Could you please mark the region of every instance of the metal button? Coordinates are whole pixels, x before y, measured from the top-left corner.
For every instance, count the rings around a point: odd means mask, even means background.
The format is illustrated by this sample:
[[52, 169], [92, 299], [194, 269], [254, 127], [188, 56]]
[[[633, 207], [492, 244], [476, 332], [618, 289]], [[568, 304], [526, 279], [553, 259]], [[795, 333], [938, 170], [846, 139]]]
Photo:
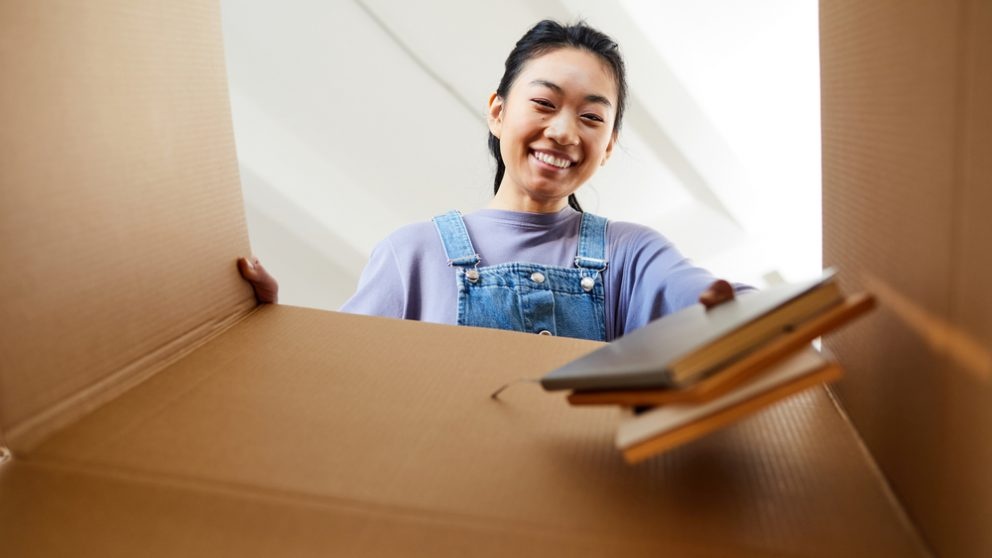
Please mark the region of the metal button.
[[584, 291], [589, 292], [594, 288], [596, 282], [594, 278], [586, 276], [582, 278], [580, 282], [581, 287]]
[[480, 275], [478, 269], [470, 269], [465, 272], [466, 278], [472, 283], [476, 283], [479, 279]]
[[533, 272], [530, 278], [534, 282], [540, 284], [544, 282], [545, 280], [545, 275], [539, 272]]
[[543, 330], [539, 332], [539, 335], [550, 336], [554, 335], [548, 330]]

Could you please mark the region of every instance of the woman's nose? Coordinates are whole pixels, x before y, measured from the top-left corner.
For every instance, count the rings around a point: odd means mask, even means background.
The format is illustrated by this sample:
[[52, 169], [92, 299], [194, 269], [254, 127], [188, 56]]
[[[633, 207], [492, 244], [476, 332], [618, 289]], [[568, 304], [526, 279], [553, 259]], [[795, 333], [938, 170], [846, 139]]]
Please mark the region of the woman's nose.
[[544, 132], [545, 137], [551, 139], [560, 145], [574, 145], [578, 144], [578, 135], [574, 124], [571, 119], [561, 113], [548, 122]]

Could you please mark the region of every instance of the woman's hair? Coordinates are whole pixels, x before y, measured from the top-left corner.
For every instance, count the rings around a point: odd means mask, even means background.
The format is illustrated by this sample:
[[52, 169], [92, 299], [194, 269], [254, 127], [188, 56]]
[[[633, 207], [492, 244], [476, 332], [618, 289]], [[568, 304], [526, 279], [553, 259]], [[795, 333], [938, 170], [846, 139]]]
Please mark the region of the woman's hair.
[[[625, 67], [618, 45], [610, 37], [580, 21], [573, 25], [563, 25], [553, 20], [543, 20], [527, 31], [517, 43], [505, 61], [505, 70], [496, 92], [501, 98], [506, 99], [510, 88], [526, 63], [531, 59], [561, 48], [569, 47], [586, 50], [598, 56], [609, 65], [616, 81], [618, 96], [614, 132], [619, 132], [625, 107], [627, 89]], [[494, 188], [494, 194], [498, 191], [505, 172], [505, 165], [501, 155], [499, 139], [490, 132], [488, 142], [489, 148], [497, 163]], [[573, 193], [568, 198], [569, 205], [578, 211], [583, 211]]]

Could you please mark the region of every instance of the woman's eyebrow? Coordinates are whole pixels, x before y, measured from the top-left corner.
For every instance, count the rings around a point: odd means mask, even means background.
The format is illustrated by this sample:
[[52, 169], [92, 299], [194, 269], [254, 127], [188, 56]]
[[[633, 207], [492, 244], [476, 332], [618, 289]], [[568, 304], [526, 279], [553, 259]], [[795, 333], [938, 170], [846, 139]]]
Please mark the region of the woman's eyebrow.
[[[564, 94], [564, 90], [558, 85], [550, 81], [541, 79], [536, 79], [529, 83], [532, 85], [537, 85], [546, 87], [558, 94]], [[600, 95], [590, 94], [585, 97], [585, 101], [604, 105], [609, 108], [612, 108], [612, 103], [604, 96]]]

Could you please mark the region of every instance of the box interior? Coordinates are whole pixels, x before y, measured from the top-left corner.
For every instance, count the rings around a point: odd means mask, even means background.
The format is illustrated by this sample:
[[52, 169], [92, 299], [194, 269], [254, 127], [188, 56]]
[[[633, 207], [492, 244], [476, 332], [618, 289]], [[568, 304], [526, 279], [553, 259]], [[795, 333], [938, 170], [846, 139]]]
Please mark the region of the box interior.
[[706, 438], [630, 468], [613, 446], [616, 410], [574, 407], [528, 383], [513, 387], [496, 402], [488, 394], [507, 380], [538, 375], [597, 346], [587, 342], [347, 315], [281, 306], [259, 306], [235, 269], [235, 258], [249, 253], [227, 98], [218, 8], [215, 2], [54, 1], [11, 0], [0, 4], [0, 116], [0, 246], [8, 260], [1, 270], [0, 429], [15, 457], [0, 466], [0, 540], [18, 556], [95, 555], [430, 554], [671, 553], [702, 556], [845, 555], [925, 555], [928, 550], [887, 484], [889, 480], [932, 546], [949, 556], [990, 547], [983, 525], [992, 501], [981, 473], [989, 467], [989, 335], [987, 221], [989, 122], [989, 7], [977, 0], [956, 4], [958, 11], [909, 12], [896, 3], [823, 2], [825, 232], [827, 263], [840, 267], [848, 290], [866, 286], [887, 308], [830, 345], [848, 371], [842, 394], [869, 449], [825, 389], [810, 390]]

